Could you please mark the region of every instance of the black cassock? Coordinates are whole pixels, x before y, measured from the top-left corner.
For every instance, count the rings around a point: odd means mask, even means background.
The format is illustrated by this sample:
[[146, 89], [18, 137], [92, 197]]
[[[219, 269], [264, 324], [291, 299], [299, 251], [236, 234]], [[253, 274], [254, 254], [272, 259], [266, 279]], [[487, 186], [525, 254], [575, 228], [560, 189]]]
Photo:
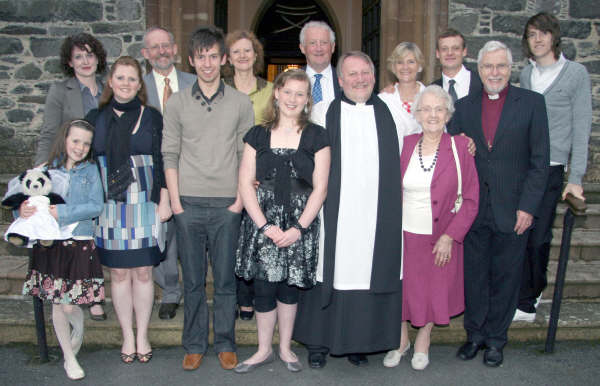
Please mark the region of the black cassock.
[[377, 130], [379, 162], [378, 198], [376, 230], [370, 286], [370, 290], [337, 290], [333, 288], [337, 228], [341, 180], [341, 103], [356, 104], [343, 96], [334, 100], [329, 107], [326, 118], [326, 126], [330, 141], [332, 158], [328, 186], [328, 194], [324, 208], [325, 243], [323, 273], [323, 281], [310, 290], [301, 290], [293, 339], [306, 345], [327, 347], [332, 354], [366, 353], [394, 349], [399, 346], [400, 338], [402, 295], [402, 283], [400, 279], [402, 238], [402, 211], [400, 158], [397, 132], [392, 116], [384, 102], [374, 95], [366, 103], [373, 106]]

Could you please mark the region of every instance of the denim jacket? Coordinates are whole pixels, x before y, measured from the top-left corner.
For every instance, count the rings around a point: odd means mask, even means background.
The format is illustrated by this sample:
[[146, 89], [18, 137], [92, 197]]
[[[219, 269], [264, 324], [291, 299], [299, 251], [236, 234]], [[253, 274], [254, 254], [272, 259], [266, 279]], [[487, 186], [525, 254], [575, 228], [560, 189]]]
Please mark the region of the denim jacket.
[[79, 223], [73, 232], [73, 236], [94, 236], [94, 224], [93, 219], [99, 216], [102, 211], [104, 203], [103, 189], [97, 165], [88, 162], [84, 162], [75, 166], [70, 171], [63, 168], [60, 169], [69, 174], [69, 188], [66, 197], [64, 197], [66, 204], [57, 204], [58, 222], [61, 227], [78, 221]]

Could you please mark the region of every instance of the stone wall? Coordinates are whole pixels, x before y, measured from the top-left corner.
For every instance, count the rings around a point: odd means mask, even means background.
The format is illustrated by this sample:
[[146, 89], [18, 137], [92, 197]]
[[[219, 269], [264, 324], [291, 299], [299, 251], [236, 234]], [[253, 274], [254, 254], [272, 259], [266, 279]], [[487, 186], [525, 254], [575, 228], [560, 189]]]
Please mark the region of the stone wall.
[[463, 33], [466, 37], [470, 64], [474, 64], [479, 50], [487, 40], [500, 40], [509, 46], [513, 55], [514, 66], [512, 76], [513, 82], [518, 82], [518, 76], [525, 63], [521, 48], [521, 38], [524, 26], [529, 17], [541, 11], [551, 12], [559, 18], [561, 25], [563, 53], [567, 58], [581, 63], [586, 66], [592, 80], [593, 114], [592, 136], [590, 140], [590, 152], [588, 160], [588, 170], [585, 178], [587, 182], [600, 182], [600, 7], [597, 0], [449, 0], [449, 25]]
[[58, 79], [63, 79], [58, 56], [61, 43], [66, 36], [81, 32], [91, 33], [101, 41], [107, 51], [109, 64], [123, 54], [139, 58], [145, 24], [144, 0], [0, 0], [0, 174], [16, 174], [31, 166], [37, 136], [42, 123], [44, 104], [47, 92], [51, 84]]
[[[139, 58], [145, 24], [145, 0], [0, 0], [0, 174], [15, 174], [31, 166], [31, 161], [42, 120], [45, 97], [52, 82], [63, 78], [59, 66], [58, 54], [60, 45], [65, 36], [79, 32], [88, 32], [99, 38], [107, 50], [110, 63], [119, 56], [127, 54]], [[487, 40], [496, 39], [503, 41], [512, 49], [515, 61], [513, 80], [518, 79], [518, 74], [524, 63], [520, 47], [522, 29], [528, 17], [542, 10], [550, 11], [559, 16], [563, 33], [563, 49], [567, 57], [582, 63], [586, 66], [592, 78], [594, 120], [586, 182], [600, 182], [600, 8], [595, 0], [449, 0], [449, 24], [466, 34], [469, 51], [469, 61], [473, 63], [478, 50]]]

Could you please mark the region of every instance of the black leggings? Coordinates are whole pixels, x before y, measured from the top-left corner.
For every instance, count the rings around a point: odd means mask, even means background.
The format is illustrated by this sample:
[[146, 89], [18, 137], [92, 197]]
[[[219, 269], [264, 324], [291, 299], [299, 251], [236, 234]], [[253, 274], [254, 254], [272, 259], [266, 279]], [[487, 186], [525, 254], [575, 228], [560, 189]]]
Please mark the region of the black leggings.
[[286, 304], [296, 304], [298, 301], [298, 288], [295, 286], [290, 286], [285, 282], [270, 282], [254, 279], [254, 285], [255, 299], [254, 297], [255, 309], [258, 312], [268, 312], [274, 310], [277, 304], [276, 301]]

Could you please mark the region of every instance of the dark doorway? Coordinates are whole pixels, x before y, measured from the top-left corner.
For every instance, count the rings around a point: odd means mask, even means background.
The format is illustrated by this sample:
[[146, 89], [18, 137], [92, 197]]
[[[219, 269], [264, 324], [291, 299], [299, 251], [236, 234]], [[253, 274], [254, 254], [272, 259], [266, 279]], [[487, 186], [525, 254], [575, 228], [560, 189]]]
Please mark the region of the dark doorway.
[[[302, 26], [307, 22], [313, 20], [324, 21], [335, 30], [334, 24], [330, 20], [326, 13], [316, 1], [304, 0], [282, 0], [269, 2], [264, 8], [255, 29], [255, 33], [264, 46], [266, 71], [265, 76], [269, 81], [273, 81], [277, 74], [289, 68], [299, 68], [305, 65], [306, 61], [299, 48], [299, 36]], [[335, 64], [338, 49], [336, 44], [336, 51], [331, 59]], [[338, 35], [336, 30], [336, 40]]]

